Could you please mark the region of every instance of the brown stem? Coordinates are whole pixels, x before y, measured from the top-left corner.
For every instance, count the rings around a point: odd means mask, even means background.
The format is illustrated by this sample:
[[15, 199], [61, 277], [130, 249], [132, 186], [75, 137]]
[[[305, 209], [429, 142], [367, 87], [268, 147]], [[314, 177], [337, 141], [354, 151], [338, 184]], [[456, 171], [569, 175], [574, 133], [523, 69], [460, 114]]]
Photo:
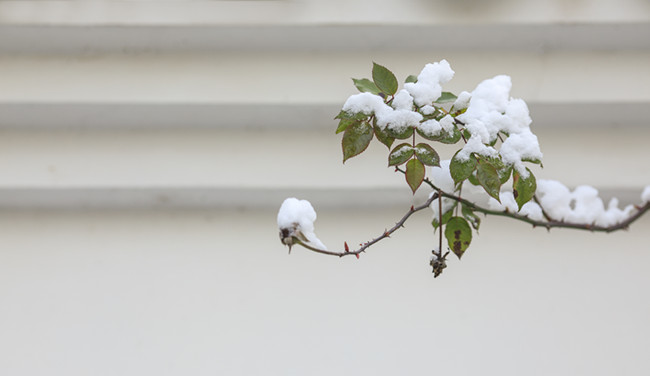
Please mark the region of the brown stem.
[[[623, 221], [611, 226], [600, 226], [592, 224], [583, 224], [559, 221], [551, 219], [546, 213], [547, 218], [543, 221], [534, 220], [522, 215], [507, 211], [501, 211], [493, 210], [481, 207], [472, 202], [457, 196], [442, 191], [427, 178], [423, 181], [435, 190], [441, 192], [442, 196], [463, 204], [467, 206], [474, 211], [477, 211], [487, 215], [503, 216], [531, 224], [535, 227], [539, 226], [547, 228], [549, 230], [552, 228], [566, 228], [582, 230], [586, 230], [594, 232], [604, 232], [608, 233], [619, 230], [626, 229], [635, 221], [646, 213], [650, 208], [650, 202], [645, 203], [643, 206], [636, 206], [637, 212]], [[396, 170], [402, 173], [406, 172], [398, 167]]]
[[[542, 212], [546, 220], [542, 221], [534, 220], [524, 216], [507, 211], [501, 211], [493, 210], [481, 207], [472, 202], [455, 195], [447, 193], [438, 188], [427, 178], [424, 178], [424, 182], [436, 191], [421, 205], [414, 207], [412, 206], [396, 224], [389, 229], [384, 231], [381, 235], [361, 245], [357, 250], [351, 251], [327, 251], [310, 247], [303, 244], [302, 245], [315, 252], [323, 254], [341, 257], [351, 255], [358, 255], [374, 244], [388, 237], [400, 228], [405, 226], [403, 225], [413, 213], [420, 211], [429, 207], [432, 202], [439, 198], [439, 213], [442, 213], [442, 197], [448, 198], [465, 205], [474, 211], [480, 212], [487, 215], [503, 216], [531, 224], [534, 227], [543, 227], [549, 230], [552, 228], [565, 228], [581, 230], [586, 230], [594, 232], [604, 232], [608, 233], [628, 228], [631, 224], [637, 220], [650, 210], [650, 202], [646, 202], [643, 206], [635, 206], [637, 212], [623, 221], [611, 226], [600, 226], [589, 224], [581, 224], [552, 220], [542, 207]], [[442, 228], [440, 232], [439, 249], [439, 255], [442, 256]], [[397, 167], [395, 170], [405, 174], [405, 171]], [[535, 201], [539, 204], [538, 198], [534, 197]], [[439, 222], [441, 223], [441, 216], [439, 216]]]
[[353, 251], [343, 251], [339, 252], [319, 250], [320, 249], [308, 248], [314, 251], [323, 254], [341, 257], [351, 255], [358, 255], [374, 244], [388, 237], [400, 228], [403, 227], [408, 218], [414, 213], [422, 210], [428, 208], [431, 203], [438, 197], [438, 193], [433, 193], [423, 204], [416, 207], [412, 206], [398, 222], [394, 226], [389, 229], [384, 231], [381, 235], [361, 245], [361, 247]]
[[438, 223], [440, 228], [439, 235], [439, 244], [438, 255], [439, 259], [442, 259], [442, 236], [443, 238], [442, 229], [442, 191], [439, 189], [437, 193], [439, 200], [438, 198], [439, 219]]

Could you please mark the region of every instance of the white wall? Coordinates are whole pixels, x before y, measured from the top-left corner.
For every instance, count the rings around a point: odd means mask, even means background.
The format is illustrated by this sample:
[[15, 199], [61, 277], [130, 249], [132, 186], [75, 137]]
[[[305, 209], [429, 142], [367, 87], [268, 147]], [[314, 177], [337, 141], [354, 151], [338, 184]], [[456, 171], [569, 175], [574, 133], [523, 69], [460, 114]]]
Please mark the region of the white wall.
[[[385, 167], [386, 149], [381, 145], [371, 146], [367, 153], [341, 165], [340, 139], [332, 119], [353, 88], [350, 77], [369, 77], [372, 60], [390, 66], [401, 79], [429, 62], [447, 58], [457, 73], [448, 90], [470, 90], [483, 79], [504, 73], [513, 77], [513, 95], [527, 100], [545, 158], [537, 178], [557, 178], [570, 186], [592, 184], [607, 198], [618, 195], [624, 204], [638, 202], [641, 189], [650, 182], [646, 142], [650, 137], [650, 9], [646, 1], [546, 1], [455, 2], [179, 1], [37, 1], [0, 1], [0, 242], [0, 374], [5, 375], [231, 375], [431, 374], [456, 375], [645, 375], [649, 373], [650, 328], [648, 218], [643, 218], [628, 230], [611, 234], [536, 229], [499, 218], [486, 218], [462, 262], [453, 259], [441, 277], [434, 280], [427, 261], [435, 241], [428, 212], [418, 213], [401, 231], [357, 259], [327, 257], [296, 248], [289, 257], [278, 239], [274, 215], [285, 196], [309, 198], [318, 211], [317, 234], [331, 249], [366, 241], [394, 223], [413, 202], [420, 202], [426, 191], [413, 198], [401, 177]], [[440, 146], [440, 155], [450, 157], [455, 149]]]
[[[607, 235], [544, 230], [493, 218], [487, 219], [461, 263], [453, 259], [441, 277], [434, 279], [428, 265], [429, 251], [436, 242], [428, 223], [430, 214], [417, 214], [404, 230], [359, 258], [338, 259], [295, 248], [290, 257], [279, 243], [274, 226], [275, 210], [245, 210], [45, 212], [4, 212], [0, 217], [3, 246], [0, 252], [0, 294], [3, 303], [0, 307], [0, 370], [6, 375], [178, 375], [193, 374], [272, 375], [391, 374], [498, 375], [609, 375], [613, 374], [644, 375], [650, 367], [647, 287], [650, 283], [646, 218], [628, 232]], [[402, 214], [394, 210], [340, 211], [321, 210], [316, 229], [325, 243], [332, 247], [366, 241]]]

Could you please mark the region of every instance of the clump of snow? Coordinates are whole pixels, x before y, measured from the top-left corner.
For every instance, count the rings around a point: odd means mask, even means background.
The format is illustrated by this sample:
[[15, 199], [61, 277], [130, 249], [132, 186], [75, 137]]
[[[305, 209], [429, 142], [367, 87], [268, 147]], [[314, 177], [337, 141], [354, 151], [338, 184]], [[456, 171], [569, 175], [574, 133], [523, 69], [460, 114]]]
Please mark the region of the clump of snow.
[[305, 200], [300, 200], [294, 197], [285, 199], [279, 210], [277, 218], [278, 227], [281, 231], [286, 230], [289, 235], [298, 238], [302, 241], [306, 240], [310, 246], [323, 250], [327, 249], [323, 243], [317, 238], [314, 232], [314, 222], [317, 217], [316, 213], [309, 201]]
[[551, 180], [537, 180], [537, 194], [541, 205], [549, 216], [555, 220], [581, 224], [592, 224], [605, 227], [614, 225], [623, 221], [634, 211], [634, 207], [629, 205], [623, 209], [618, 208], [618, 201], [615, 197], [608, 203], [607, 210], [596, 189], [590, 186], [583, 185], [578, 187], [572, 192], [563, 184], [557, 181]]
[[388, 128], [397, 132], [402, 132], [406, 127], [417, 127], [424, 117], [419, 113], [411, 110], [412, 106], [412, 99], [409, 93], [402, 89], [394, 98], [393, 105], [396, 109], [386, 104], [383, 98], [374, 94], [365, 92], [353, 95], [348, 98], [344, 104], [342, 110], [349, 113], [362, 113], [368, 115], [375, 115], [377, 121], [377, 125], [382, 129]]
[[404, 87], [414, 99], [415, 104], [420, 107], [431, 104], [441, 96], [442, 92], [442, 85], [448, 82], [453, 78], [454, 72], [447, 61], [443, 59], [439, 62], [435, 63], [426, 64], [420, 73], [417, 78], [417, 82], [413, 83], [406, 83]]
[[449, 135], [452, 135], [455, 128], [454, 123], [454, 118], [450, 115], [446, 115], [439, 121], [440, 125], [445, 132]]
[[493, 148], [484, 144], [481, 140], [480, 136], [472, 135], [463, 148], [457, 153], [455, 158], [461, 161], [467, 161], [472, 153], [490, 157], [497, 155], [497, 151]]
[[[488, 157], [500, 157], [506, 165], [512, 166], [523, 177], [529, 176], [522, 160], [541, 160], [543, 156], [540, 150], [538, 139], [530, 130], [531, 119], [527, 105], [522, 99], [511, 98], [510, 93], [512, 85], [511, 78], [505, 75], [499, 75], [481, 82], [471, 93], [465, 91], [460, 93], [453, 106], [457, 109], [467, 109], [455, 118], [463, 123], [470, 136], [457, 158], [467, 160], [472, 153]], [[362, 93], [350, 96], [343, 106], [343, 110], [349, 113], [361, 113], [375, 116], [379, 127], [400, 133], [409, 127], [416, 127], [428, 137], [438, 136], [443, 131], [450, 135], [454, 130], [455, 119], [449, 114], [438, 121], [431, 119], [421, 124], [424, 115], [432, 115], [435, 111], [433, 104], [442, 94], [442, 85], [453, 79], [454, 73], [446, 59], [439, 62], [425, 65], [415, 83], [408, 83], [393, 97], [390, 107], [381, 96], [370, 93]], [[490, 145], [494, 143], [500, 134], [508, 135], [498, 150]], [[420, 112], [413, 111], [414, 104], [420, 108]]]
[[533, 220], [540, 221], [544, 219], [543, 212], [540, 206], [534, 202], [530, 201], [524, 204], [519, 212], [519, 214], [523, 215]]
[[464, 109], [468, 107], [470, 99], [471, 99], [471, 95], [470, 93], [466, 91], [462, 91], [458, 96], [452, 107], [456, 110]]
[[430, 105], [425, 105], [420, 109], [421, 113], [425, 115], [429, 115], [433, 114], [436, 110], [435, 107], [434, 107]]
[[384, 100], [380, 96], [366, 92], [355, 94], [350, 96], [343, 105], [342, 110], [348, 113], [362, 113], [368, 115], [377, 114], [393, 109], [384, 103]]
[[377, 124], [381, 129], [387, 128], [399, 133], [410, 127], [417, 127], [424, 117], [420, 113], [408, 110], [392, 110], [376, 114]]
[[641, 199], [643, 203], [645, 203], [650, 202], [650, 185], [645, 187], [641, 195]]
[[499, 197], [501, 201], [500, 203], [495, 199], [491, 197], [488, 203], [488, 208], [492, 210], [507, 211], [520, 214], [534, 220], [540, 220], [544, 219], [541, 207], [534, 202], [529, 201], [521, 207], [520, 211], [513, 194], [511, 191], [501, 191]]
[[490, 201], [488, 203], [488, 209], [502, 211], [506, 210], [510, 212], [518, 212], [518, 206], [515, 200], [513, 193], [508, 191], [503, 191], [499, 193], [500, 202], [495, 199], [491, 197]]
[[519, 173], [523, 178], [527, 178], [529, 174], [521, 159], [536, 160], [534, 159], [541, 160], [541, 154], [537, 137], [528, 128], [518, 133], [511, 133], [509, 137], [505, 140], [501, 146], [499, 153], [502, 157], [502, 161], [507, 165], [512, 165]]
[[548, 215], [553, 219], [563, 221], [571, 210], [570, 204], [572, 199], [570, 190], [563, 184], [558, 181], [539, 179], [536, 181], [537, 187], [536, 194], [542, 206]]
[[418, 125], [417, 127], [425, 136], [430, 137], [438, 136], [440, 133], [442, 129], [441, 125], [438, 121], [434, 119], [430, 119]]
[[[501, 147], [499, 152], [505, 164], [512, 165], [523, 177], [528, 175], [521, 159], [532, 159], [541, 160], [542, 156], [537, 138], [530, 130], [531, 121], [528, 109], [524, 101], [520, 99], [514, 99], [509, 96], [512, 85], [510, 76], [500, 75], [480, 83], [471, 94], [466, 112], [456, 118], [464, 123], [471, 136], [463, 150], [459, 155], [460, 160], [468, 158], [471, 152], [486, 156], [494, 156], [496, 151], [491, 147], [482, 147], [478, 144], [489, 144], [495, 141], [501, 131], [509, 135]], [[467, 95], [463, 95], [463, 100], [466, 100]]]
[[397, 110], [411, 110], [413, 107], [413, 97], [406, 90], [402, 89], [394, 96], [392, 103], [392, 107]]

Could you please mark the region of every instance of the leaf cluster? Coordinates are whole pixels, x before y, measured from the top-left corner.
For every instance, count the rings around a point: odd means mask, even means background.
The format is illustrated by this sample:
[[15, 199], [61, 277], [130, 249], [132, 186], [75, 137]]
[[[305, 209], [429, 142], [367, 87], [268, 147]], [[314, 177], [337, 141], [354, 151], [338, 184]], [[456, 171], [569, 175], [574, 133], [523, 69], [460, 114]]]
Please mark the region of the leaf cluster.
[[[404, 165], [405, 181], [414, 194], [426, 178], [426, 166], [440, 167], [440, 157], [433, 143], [451, 144], [464, 143], [472, 136], [461, 121], [455, 118], [465, 112], [466, 108], [456, 104], [457, 95], [444, 91], [440, 97], [425, 106], [412, 105], [411, 111], [419, 113], [422, 117], [420, 124], [430, 120], [440, 121], [447, 116], [451, 116], [453, 120], [453, 129], [448, 127], [434, 134], [428, 133], [421, 126], [392, 127], [390, 123], [379, 127], [376, 114], [340, 112], [335, 118], [339, 120], [336, 133], [343, 133], [342, 142], [343, 162], [364, 152], [374, 137], [388, 148], [388, 166], [398, 167]], [[522, 174], [511, 166], [504, 163], [499, 155], [489, 157], [475, 153], [461, 156], [461, 147], [451, 159], [449, 169], [455, 185], [454, 192], [446, 192], [460, 195], [463, 184], [470, 184], [481, 187], [491, 197], [500, 202], [500, 188], [512, 178], [512, 190], [519, 209], [533, 198], [536, 188], [536, 181], [532, 172], [528, 169]], [[444, 226], [444, 235], [447, 240], [448, 247], [458, 258], [462, 256], [472, 241], [472, 230], [478, 231], [481, 220], [473, 208], [467, 205], [455, 201], [452, 205], [431, 222], [435, 230]], [[388, 106], [392, 104], [399, 86], [396, 76], [384, 66], [373, 63], [372, 78], [353, 78], [353, 84], [361, 92], [376, 95]], [[412, 74], [405, 79], [405, 83], [416, 83], [418, 78]], [[393, 146], [396, 140], [404, 140], [397, 145]], [[494, 146], [496, 140], [488, 146]]]

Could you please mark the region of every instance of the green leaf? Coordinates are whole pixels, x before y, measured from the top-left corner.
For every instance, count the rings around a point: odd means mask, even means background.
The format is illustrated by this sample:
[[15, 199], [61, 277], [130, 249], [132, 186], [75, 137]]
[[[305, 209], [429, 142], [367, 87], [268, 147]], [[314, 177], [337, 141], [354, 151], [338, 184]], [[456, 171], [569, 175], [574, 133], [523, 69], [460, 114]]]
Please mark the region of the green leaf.
[[346, 130], [342, 138], [343, 162], [363, 152], [368, 146], [373, 136], [373, 128], [366, 122], [351, 124]]
[[527, 172], [529, 173], [528, 177], [524, 178], [515, 170], [513, 174], [513, 193], [515, 200], [518, 205], [520, 211], [522, 206], [533, 198], [537, 187], [536, 184], [536, 180], [532, 172], [527, 168]]
[[395, 140], [395, 138], [390, 136], [386, 131], [387, 130], [383, 129], [377, 126], [375, 118], [373, 129], [374, 127], [374, 131], [375, 135], [379, 141], [385, 145], [390, 149], [390, 148]]
[[464, 205], [462, 205], [462, 207], [461, 211], [463, 216], [471, 225], [474, 229], [478, 231], [481, 222], [481, 218], [474, 213], [468, 206]]
[[477, 179], [482, 187], [483, 187], [488, 194], [500, 202], [500, 197], [499, 197], [501, 182], [498, 174], [496, 168], [484, 160], [483, 160], [478, 163], [477, 168]]
[[440, 158], [438, 154], [430, 145], [424, 143], [420, 143], [415, 146], [415, 154], [418, 159], [425, 165], [430, 166], [440, 166]]
[[414, 149], [410, 144], [404, 143], [395, 147], [390, 153], [388, 158], [389, 162], [389, 166], [395, 166], [400, 165], [404, 163], [410, 159], [414, 155]]
[[344, 119], [346, 118], [339, 120], [339, 124], [336, 130], [336, 134], [338, 134], [344, 131], [351, 125], [355, 123], [360, 122], [359, 120], [349, 119]]
[[405, 79], [405, 83], [416, 83], [417, 81], [417, 76], [413, 75], [410, 75]]
[[512, 166], [503, 166], [503, 167], [497, 170], [500, 180], [501, 184], [505, 184], [509, 179], [511, 175], [513, 170]]
[[541, 160], [533, 158], [528, 158], [524, 157], [524, 158], [520, 159], [525, 162], [531, 162], [529, 163], [537, 164], [543, 167], [542, 164]]
[[451, 176], [455, 183], [458, 184], [465, 180], [469, 178], [477, 166], [477, 161], [473, 154], [470, 154], [470, 158], [464, 161], [457, 158], [457, 154], [461, 151], [459, 150], [451, 159], [449, 168]]
[[359, 120], [363, 120], [367, 119], [370, 115], [362, 113], [354, 113], [348, 112], [341, 110], [337, 116], [333, 119], [340, 119]]
[[448, 242], [449, 247], [456, 256], [460, 259], [465, 251], [470, 245], [472, 238], [472, 232], [467, 220], [461, 217], [453, 217], [446, 223], [445, 236]]
[[508, 166], [504, 164], [500, 158], [489, 157], [484, 159], [489, 162], [496, 169], [500, 179], [501, 184], [505, 184], [509, 179], [512, 173], [512, 166]]
[[388, 127], [387, 125], [386, 130], [386, 131], [388, 135], [397, 139], [406, 139], [412, 136], [414, 131], [413, 127], [405, 127], [404, 126], [402, 130], [397, 131], [393, 128]]
[[356, 88], [361, 92], [368, 92], [376, 95], [380, 93], [381, 91], [375, 84], [374, 82], [370, 80], [365, 78], [361, 79], [356, 79], [352, 78], [353, 81]]
[[442, 92], [441, 96], [433, 103], [439, 103], [439, 104], [455, 102], [457, 98], [457, 96], [450, 92]]
[[425, 174], [425, 168], [423, 164], [417, 159], [412, 159], [407, 162], [406, 167], [406, 180], [408, 184], [414, 193], [418, 188], [421, 184], [424, 178]]
[[373, 62], [372, 76], [375, 84], [380, 90], [386, 94], [390, 95], [394, 95], [396, 93], [398, 86], [398, 82], [394, 74], [389, 70], [383, 66]]
[[472, 184], [476, 186], [480, 186], [480, 183], [477, 178], [475, 173], [472, 173], [468, 178], [467, 180]]
[[[442, 215], [442, 225], [444, 225], [452, 218], [454, 209], [455, 209], [456, 205], [455, 203], [454, 206], [449, 210]], [[440, 226], [438, 222], [438, 217], [434, 217], [432, 221], [432, 227], [433, 225], [435, 231]]]
[[435, 135], [428, 135], [423, 132], [418, 128], [417, 133], [422, 137], [428, 140], [440, 142], [446, 144], [454, 144], [458, 142], [461, 138], [461, 132], [454, 128], [452, 135], [449, 134], [442, 129], [439, 134]]

